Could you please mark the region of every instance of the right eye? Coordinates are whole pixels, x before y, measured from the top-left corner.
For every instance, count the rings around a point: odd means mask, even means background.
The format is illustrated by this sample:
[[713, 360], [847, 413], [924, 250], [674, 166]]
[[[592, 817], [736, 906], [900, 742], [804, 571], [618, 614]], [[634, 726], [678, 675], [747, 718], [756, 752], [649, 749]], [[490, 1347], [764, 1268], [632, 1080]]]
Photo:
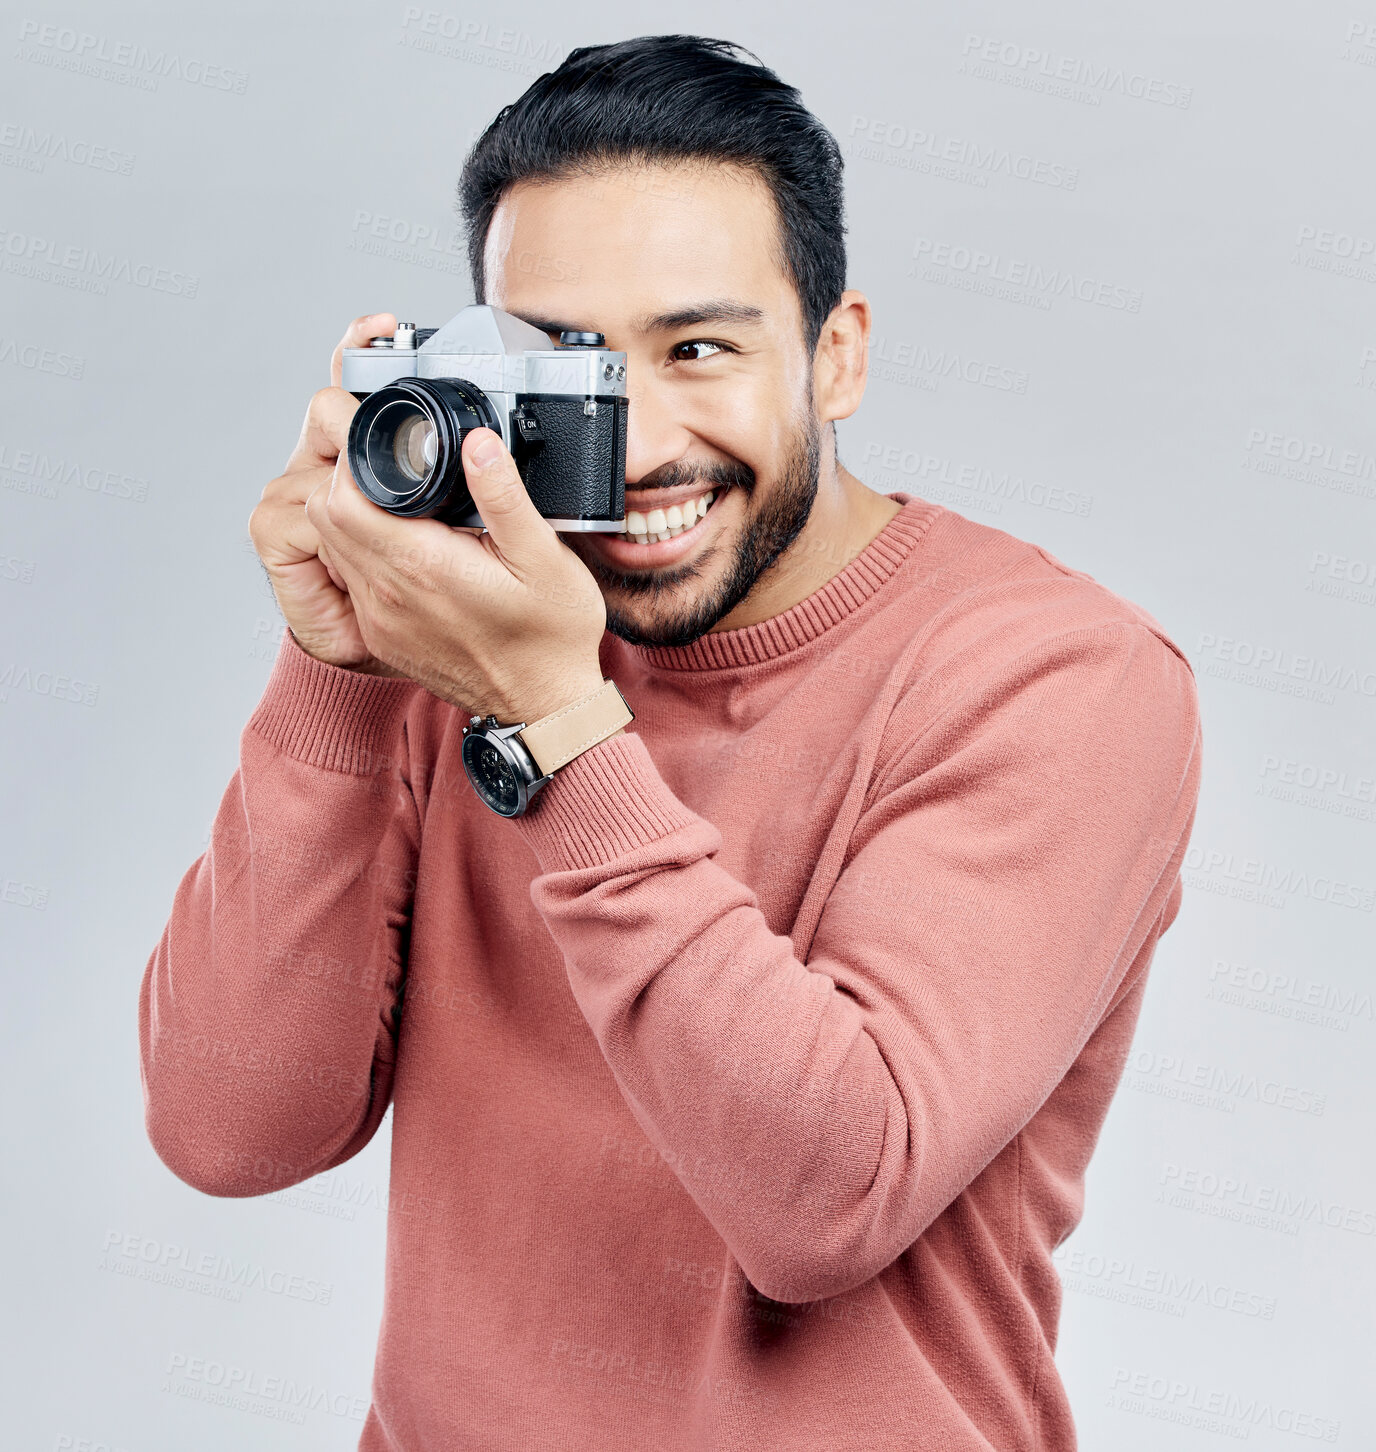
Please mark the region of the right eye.
[[683, 356], [684, 350], [695, 349], [707, 349], [722, 353], [730, 351], [726, 345], [706, 340], [692, 340], [677, 345], [670, 351], [670, 356], [673, 361], [700, 361], [705, 356], [711, 356], [711, 354], [692, 356]]

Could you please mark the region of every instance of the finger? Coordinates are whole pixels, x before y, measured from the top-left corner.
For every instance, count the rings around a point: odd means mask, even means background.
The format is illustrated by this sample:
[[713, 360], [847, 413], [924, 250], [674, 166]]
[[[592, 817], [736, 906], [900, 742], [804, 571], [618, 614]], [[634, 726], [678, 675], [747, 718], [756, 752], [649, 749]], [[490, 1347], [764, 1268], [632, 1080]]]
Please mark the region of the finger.
[[341, 457], [306, 499], [303, 511], [337, 568], [356, 577], [369, 576], [385, 563], [401, 576], [412, 580], [427, 577], [430, 563], [452, 558], [456, 531], [434, 519], [401, 517], [381, 508], [359, 490], [350, 473], [346, 458]]
[[322, 480], [327, 482], [333, 472], [334, 464], [287, 472], [272, 480], [264, 489], [260, 498], [262, 507], [273, 505], [294, 505], [299, 508]]
[[549, 557], [550, 545], [557, 545], [557, 535], [530, 498], [514, 460], [495, 431], [486, 428], [472, 429], [464, 438], [461, 451], [466, 484], [491, 539], [509, 568], [519, 575], [524, 567], [533, 567]]
[[267, 485], [249, 520], [250, 536], [263, 562], [268, 565], [291, 565], [316, 556], [318, 548], [318, 533], [303, 508], [307, 498], [321, 482], [328, 483], [331, 470], [314, 470], [285, 475]]
[[343, 350], [347, 347], [367, 347], [373, 337], [389, 336], [395, 332], [397, 320], [393, 314], [383, 313], [358, 317], [349, 325], [342, 339], [333, 352], [330, 367], [331, 385], [337, 388], [342, 385]]
[[335, 558], [349, 560], [365, 558], [367, 543], [384, 537], [410, 525], [435, 522], [404, 520], [386, 511], [362, 494], [352, 476], [346, 456], [340, 455], [331, 468], [311, 470], [309, 476], [316, 484], [305, 496], [303, 512], [322, 542], [328, 543]]
[[359, 406], [358, 400], [341, 388], [320, 389], [311, 399], [297, 444], [287, 464], [287, 471], [333, 466], [346, 445], [351, 421]]
[[346, 594], [350, 593], [348, 585], [335, 566], [333, 559], [323, 542], [319, 545], [318, 557], [328, 573], [333, 584], [342, 592]]

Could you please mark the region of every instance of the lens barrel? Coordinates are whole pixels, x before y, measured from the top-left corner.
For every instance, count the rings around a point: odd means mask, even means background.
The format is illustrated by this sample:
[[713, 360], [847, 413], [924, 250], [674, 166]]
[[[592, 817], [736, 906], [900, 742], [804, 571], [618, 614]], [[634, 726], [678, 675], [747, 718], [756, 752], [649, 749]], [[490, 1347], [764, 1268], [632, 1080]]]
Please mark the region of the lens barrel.
[[366, 396], [352, 419], [347, 446], [349, 466], [359, 489], [375, 504], [400, 517], [433, 517], [444, 523], [459, 523], [476, 509], [465, 482], [460, 450], [464, 436], [474, 428], [485, 427], [501, 432], [496, 412], [484, 391], [463, 379], [402, 378]]

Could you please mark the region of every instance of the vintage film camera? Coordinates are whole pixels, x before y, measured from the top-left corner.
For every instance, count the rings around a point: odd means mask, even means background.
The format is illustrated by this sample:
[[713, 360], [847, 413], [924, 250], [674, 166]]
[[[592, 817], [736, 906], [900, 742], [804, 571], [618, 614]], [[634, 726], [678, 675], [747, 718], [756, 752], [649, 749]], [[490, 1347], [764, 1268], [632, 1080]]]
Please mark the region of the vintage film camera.
[[439, 330], [400, 324], [393, 335], [343, 352], [343, 387], [361, 400], [348, 434], [348, 464], [359, 489], [380, 507], [402, 517], [433, 517], [448, 525], [483, 526], [466, 485], [460, 452], [463, 437], [474, 427], [490, 427], [502, 437], [539, 512], [560, 532], [621, 532], [624, 526], [624, 479], [628, 410], [625, 354], [606, 350], [601, 333], [564, 332], [556, 348], [544, 332], [490, 305], [467, 306]]

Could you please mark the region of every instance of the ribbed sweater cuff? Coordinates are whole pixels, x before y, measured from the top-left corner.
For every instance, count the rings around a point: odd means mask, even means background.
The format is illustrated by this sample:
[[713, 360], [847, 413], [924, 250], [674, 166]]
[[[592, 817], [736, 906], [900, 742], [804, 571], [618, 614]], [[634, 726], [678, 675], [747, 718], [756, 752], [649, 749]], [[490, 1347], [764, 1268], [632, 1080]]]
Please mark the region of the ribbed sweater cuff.
[[423, 689], [413, 680], [369, 675], [322, 662], [305, 652], [287, 629], [258, 706], [247, 725], [293, 758], [334, 771], [362, 776], [389, 770], [398, 755], [401, 717], [416, 691]]
[[642, 738], [625, 732], [598, 744], [562, 767], [538, 794], [526, 815], [514, 819], [546, 872], [599, 867], [685, 826], [702, 820], [675, 796], [660, 775]]

